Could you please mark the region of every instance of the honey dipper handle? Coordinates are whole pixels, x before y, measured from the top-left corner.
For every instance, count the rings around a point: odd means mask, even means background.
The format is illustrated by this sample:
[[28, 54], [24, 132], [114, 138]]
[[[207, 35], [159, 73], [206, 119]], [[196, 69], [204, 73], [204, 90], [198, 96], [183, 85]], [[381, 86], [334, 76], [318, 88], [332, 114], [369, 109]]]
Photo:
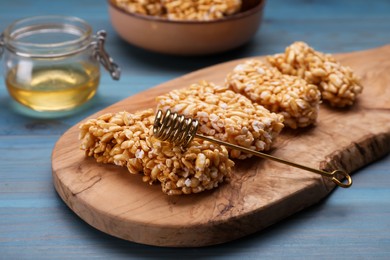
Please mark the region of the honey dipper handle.
[[[263, 158], [269, 159], [291, 166], [322, 175], [331, 179], [334, 183], [340, 187], [345, 188], [349, 188], [352, 184], [352, 179], [348, 173], [344, 171], [340, 170], [335, 170], [331, 172], [328, 172], [302, 165], [289, 161], [276, 157], [240, 146], [229, 143], [223, 141], [199, 134], [195, 134], [195, 138], [196, 137], [215, 143], [225, 146], [229, 148], [238, 150]], [[344, 183], [342, 179], [344, 177], [347, 183]]]

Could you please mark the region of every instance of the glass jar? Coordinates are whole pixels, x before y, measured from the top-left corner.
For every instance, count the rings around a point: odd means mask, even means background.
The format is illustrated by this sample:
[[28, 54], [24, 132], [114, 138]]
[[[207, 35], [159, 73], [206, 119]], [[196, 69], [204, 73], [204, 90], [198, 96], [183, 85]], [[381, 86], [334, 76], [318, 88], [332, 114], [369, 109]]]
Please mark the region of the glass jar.
[[24, 106], [36, 111], [47, 112], [65, 111], [70, 110], [83, 104], [94, 96], [98, 88], [100, 77], [100, 63], [109, 71], [113, 79], [118, 80], [120, 76], [120, 70], [104, 49], [106, 34], [103, 30], [93, 35], [92, 28], [84, 21], [76, 17], [56, 16], [40, 16], [18, 20], [5, 29], [0, 39], [0, 57], [3, 56], [4, 72], [4, 77], [7, 89], [13, 99]]

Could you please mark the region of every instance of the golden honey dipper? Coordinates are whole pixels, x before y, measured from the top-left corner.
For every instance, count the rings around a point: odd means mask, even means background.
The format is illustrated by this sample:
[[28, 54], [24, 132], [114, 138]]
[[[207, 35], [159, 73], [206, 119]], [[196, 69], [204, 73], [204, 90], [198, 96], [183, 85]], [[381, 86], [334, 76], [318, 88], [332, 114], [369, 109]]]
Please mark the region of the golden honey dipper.
[[[163, 141], [168, 141], [176, 145], [186, 147], [193, 139], [195, 137], [225, 146], [232, 149], [236, 149], [259, 157], [269, 159], [311, 172], [316, 173], [331, 179], [338, 187], [347, 188], [352, 185], [352, 179], [347, 172], [340, 170], [336, 170], [329, 172], [309, 167], [292, 162], [267, 154], [256, 151], [240, 146], [229, 143], [223, 141], [199, 134], [196, 134], [200, 123], [195, 119], [187, 118], [183, 115], [172, 113], [169, 109], [164, 113], [160, 110], [157, 112], [154, 123], [153, 129], [153, 133], [155, 137]], [[346, 184], [336, 177], [337, 175], [346, 178]]]

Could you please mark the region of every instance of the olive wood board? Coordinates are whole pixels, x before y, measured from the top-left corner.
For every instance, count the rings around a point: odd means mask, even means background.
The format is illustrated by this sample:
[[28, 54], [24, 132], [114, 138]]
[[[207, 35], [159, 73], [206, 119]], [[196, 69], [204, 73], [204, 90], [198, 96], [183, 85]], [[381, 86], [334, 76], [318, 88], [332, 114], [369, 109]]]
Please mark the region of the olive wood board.
[[[52, 169], [54, 185], [58, 193], [67, 205], [88, 224], [106, 233], [126, 240], [150, 245], [180, 247], [199, 247], [227, 242], [258, 231], [318, 202], [326, 196], [335, 188], [335, 184], [328, 179], [316, 174], [258, 157], [236, 162], [231, 181], [213, 190], [191, 195], [169, 196], [163, 193], [159, 184], [151, 185], [142, 182], [142, 176], [128, 173], [127, 169], [113, 165], [95, 163], [94, 159], [85, 156], [84, 152], [79, 149], [78, 124], [68, 130], [57, 142], [52, 153]], [[364, 89], [355, 105], [347, 109], [336, 109], [321, 103], [317, 126], [304, 129], [292, 130], [284, 129], [273, 146], [272, 155], [312, 167], [327, 170], [338, 168], [351, 172], [389, 153], [390, 147], [390, 44], [376, 49], [335, 55], [342, 64], [350, 66], [362, 79]], [[213, 66], [188, 74], [127, 98], [88, 117], [94, 118], [103, 113], [125, 111], [133, 112], [147, 108], [155, 107], [155, 97], [174, 89], [185, 87], [204, 79], [222, 85], [226, 74], [245, 58]]]

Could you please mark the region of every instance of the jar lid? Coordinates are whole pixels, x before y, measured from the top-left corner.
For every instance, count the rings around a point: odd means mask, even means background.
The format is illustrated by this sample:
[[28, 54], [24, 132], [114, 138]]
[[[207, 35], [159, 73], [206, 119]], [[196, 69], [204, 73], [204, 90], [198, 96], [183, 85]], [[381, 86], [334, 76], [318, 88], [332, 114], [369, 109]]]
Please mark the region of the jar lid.
[[81, 19], [76, 17], [58, 16], [38, 16], [17, 20], [6, 28], [3, 33], [3, 45], [11, 52], [23, 57], [34, 58], [51, 58], [71, 55], [82, 51], [87, 48], [93, 39], [91, 26]]
[[92, 30], [91, 26], [81, 19], [76, 17], [60, 16], [38, 16], [17, 20], [6, 28], [0, 36], [0, 58], [4, 49], [21, 57], [39, 59], [65, 58], [82, 52], [89, 48], [92, 48], [93, 56], [104, 66], [106, 70], [110, 72], [111, 77], [117, 81], [120, 77], [120, 69], [110, 56], [105, 50], [104, 45], [106, 37], [106, 32], [102, 30], [98, 31], [96, 35], [92, 35]]

